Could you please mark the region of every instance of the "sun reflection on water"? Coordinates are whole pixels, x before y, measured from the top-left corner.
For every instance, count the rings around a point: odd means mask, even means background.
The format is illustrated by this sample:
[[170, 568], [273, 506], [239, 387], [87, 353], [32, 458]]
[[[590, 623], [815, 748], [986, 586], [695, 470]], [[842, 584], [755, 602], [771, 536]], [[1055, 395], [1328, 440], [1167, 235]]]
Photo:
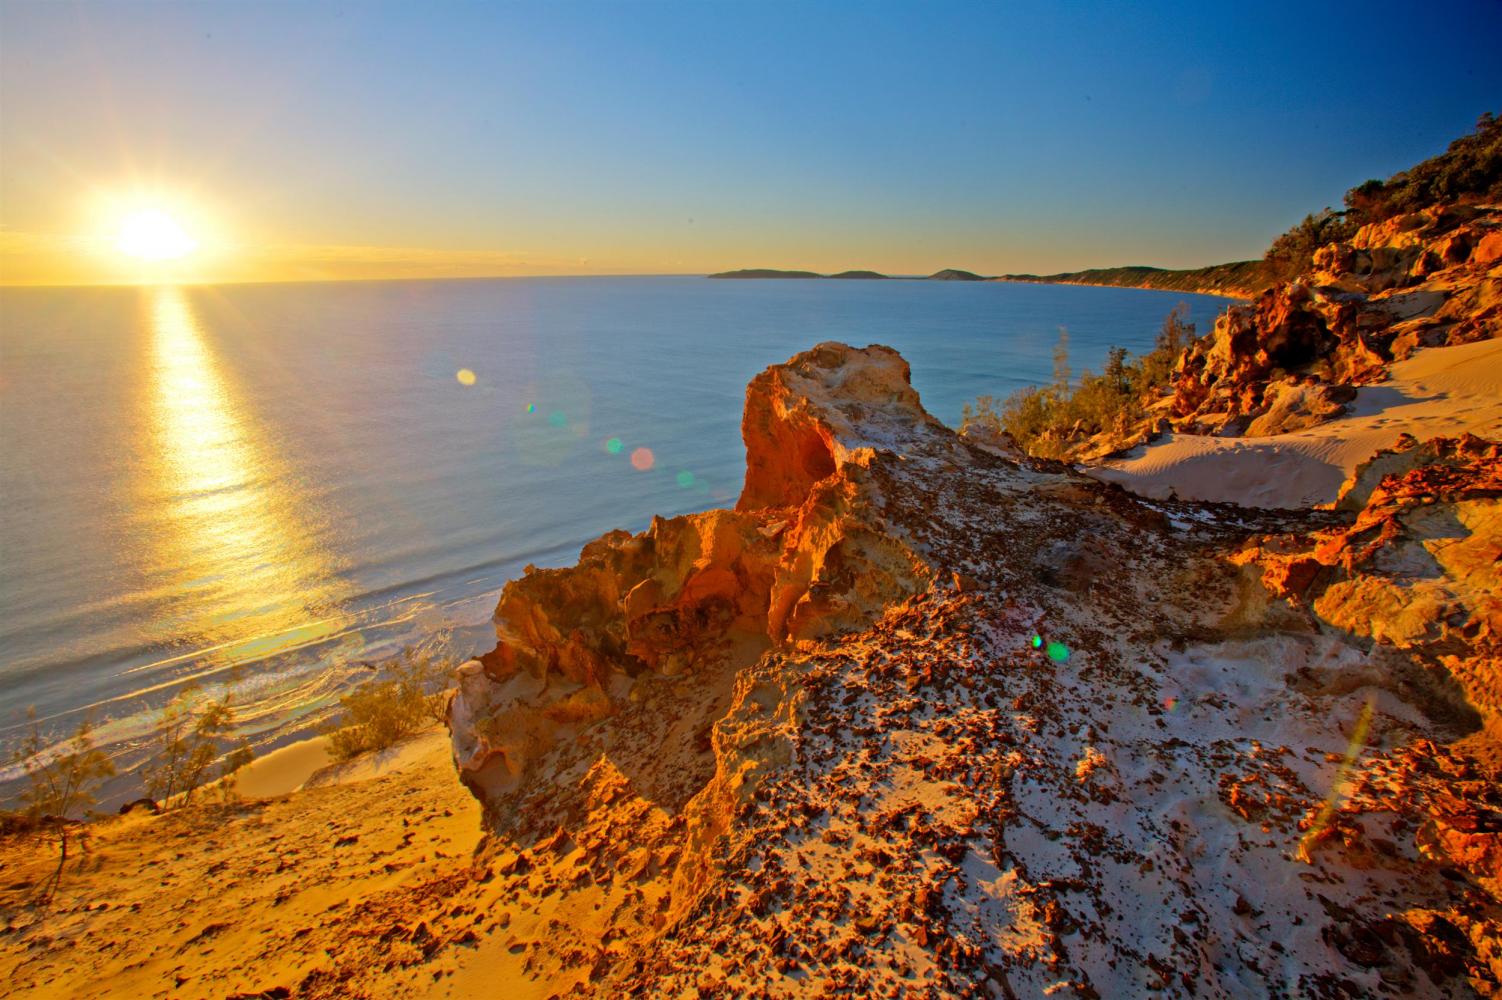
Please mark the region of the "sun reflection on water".
[[150, 304], [151, 369], [148, 405], [151, 421], [151, 442], [144, 479], [153, 587], [173, 608], [168, 620], [157, 622], [158, 639], [195, 658], [203, 669], [254, 660], [332, 636], [341, 628], [340, 603], [348, 595], [337, 566], [280, 456], [265, 438], [260, 423], [237, 396], [234, 385], [218, 363], [186, 295], [178, 288], [156, 289]]

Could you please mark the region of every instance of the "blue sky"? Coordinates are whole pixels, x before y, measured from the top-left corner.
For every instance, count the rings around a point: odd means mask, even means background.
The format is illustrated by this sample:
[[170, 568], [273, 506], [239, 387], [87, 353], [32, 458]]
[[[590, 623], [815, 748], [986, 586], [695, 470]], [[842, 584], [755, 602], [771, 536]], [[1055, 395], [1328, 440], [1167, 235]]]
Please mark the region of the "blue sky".
[[1233, 5], [778, 3], [331, 4], [4, 4], [0, 8], [0, 223], [12, 243], [65, 236], [80, 226], [84, 193], [128, 185], [190, 191], [247, 259], [374, 257], [430, 263], [452, 253], [517, 272], [697, 271], [740, 266], [867, 267], [909, 274], [953, 265], [992, 273], [1142, 263], [1184, 267], [1258, 255], [1274, 235], [1367, 177], [1386, 175], [1438, 151], [1486, 110], [1502, 111], [1502, 3], [1463, 4]]

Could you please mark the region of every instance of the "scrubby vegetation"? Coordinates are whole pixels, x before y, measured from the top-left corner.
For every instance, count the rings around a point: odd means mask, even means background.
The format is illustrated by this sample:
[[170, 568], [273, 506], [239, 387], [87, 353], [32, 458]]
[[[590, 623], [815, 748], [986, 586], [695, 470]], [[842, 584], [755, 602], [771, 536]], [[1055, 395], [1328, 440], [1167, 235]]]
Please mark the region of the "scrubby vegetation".
[[58, 865], [41, 894], [42, 902], [49, 901], [60, 882], [69, 854], [70, 836], [74, 823], [71, 815], [95, 804], [94, 792], [104, 779], [114, 774], [114, 767], [106, 755], [94, 746], [92, 721], [85, 717], [68, 741], [49, 753], [35, 711], [32, 707], [27, 713], [29, 728], [26, 736], [14, 752], [13, 760], [27, 772], [30, 784], [21, 794], [25, 828], [41, 832], [51, 831], [56, 835], [59, 851]]
[[1344, 197], [1344, 210], [1327, 209], [1307, 218], [1274, 241], [1264, 258], [1279, 280], [1287, 280], [1309, 268], [1314, 252], [1328, 243], [1346, 240], [1361, 226], [1434, 205], [1502, 200], [1502, 119], [1489, 112], [1481, 115], [1474, 132], [1454, 140], [1444, 152], [1383, 180], [1372, 179], [1348, 190]]
[[1350, 239], [1361, 225], [1351, 213], [1327, 208], [1320, 213], [1307, 215], [1303, 221], [1278, 237], [1269, 248], [1264, 258], [1270, 273], [1278, 281], [1290, 280], [1311, 266], [1314, 253], [1325, 245]]
[[1192, 269], [1174, 270], [1142, 265], [1134, 265], [1059, 273], [1041, 276], [1033, 274], [1010, 274], [1002, 276], [1001, 280], [1031, 282], [1060, 283], [1155, 289], [1190, 293], [1207, 292], [1248, 297], [1275, 281], [1264, 260], [1234, 262]]
[[1502, 200], [1502, 119], [1489, 112], [1481, 116], [1473, 133], [1454, 140], [1445, 152], [1394, 175], [1386, 181], [1369, 180], [1347, 192], [1345, 202], [1348, 211], [1364, 222], [1374, 222], [1439, 203], [1464, 203]]
[[226, 745], [235, 720], [232, 696], [197, 704], [198, 689], [191, 685], [179, 692], [165, 708], [155, 737], [157, 749], [143, 775], [148, 794], [165, 808], [187, 806], [205, 783], [217, 777], [222, 794], [233, 791], [235, 774], [251, 760], [252, 750], [244, 741], [232, 748]]
[[1049, 385], [1018, 390], [999, 403], [987, 395], [964, 407], [962, 425], [963, 430], [980, 429], [1008, 434], [1019, 448], [1034, 457], [1060, 459], [1067, 457], [1076, 443], [1112, 429], [1123, 432], [1143, 417], [1146, 407], [1167, 389], [1169, 377], [1180, 354], [1195, 337], [1195, 325], [1187, 320], [1187, 305], [1181, 304], [1167, 315], [1152, 352], [1134, 361], [1124, 348], [1112, 347], [1101, 375], [1085, 370], [1076, 381], [1071, 378], [1067, 331], [1062, 329], [1054, 354], [1053, 380]]
[[406, 649], [399, 661], [391, 665], [389, 678], [365, 682], [341, 699], [343, 714], [328, 727], [331, 754], [338, 760], [345, 761], [368, 752], [387, 748], [417, 733], [431, 723], [444, 721], [448, 695], [445, 687], [450, 665], [441, 660]]

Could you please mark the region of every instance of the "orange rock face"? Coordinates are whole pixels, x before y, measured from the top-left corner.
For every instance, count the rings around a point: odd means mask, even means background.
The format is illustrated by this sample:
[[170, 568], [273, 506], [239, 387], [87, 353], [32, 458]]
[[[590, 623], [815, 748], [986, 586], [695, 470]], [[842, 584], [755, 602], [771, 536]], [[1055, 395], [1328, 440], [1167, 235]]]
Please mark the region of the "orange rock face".
[[921, 407], [905, 361], [889, 348], [825, 344], [761, 374], [748, 388], [743, 430], [749, 460], [746, 486], [736, 508], [655, 521], [640, 535], [614, 531], [587, 545], [574, 568], [529, 571], [504, 589], [495, 617], [500, 644], [464, 674], [452, 727], [462, 777], [484, 797], [486, 787], [508, 788], [557, 740], [569, 737], [577, 721], [593, 722], [614, 712], [639, 676], [690, 674], [706, 662], [757, 656], [765, 648], [809, 638], [861, 621], [888, 603], [925, 586], [932, 573], [913, 553], [871, 528], [870, 498], [860, 483], [884, 426], [906, 433], [936, 424]]
[[[459, 773], [483, 804], [489, 841], [475, 856], [512, 922], [508, 945], [539, 991], [601, 996], [798, 995], [814, 982], [844, 995], [1262, 995], [1478, 995], [1498, 989], [1496, 849], [1499, 768], [1488, 763], [1497, 705], [1497, 446], [1472, 439], [1433, 442], [1373, 459], [1334, 512], [1268, 512], [1137, 498], [1057, 464], [1012, 460], [998, 443], [964, 440], [925, 414], [894, 351], [826, 344], [770, 368], [750, 384], [745, 411], [747, 486], [736, 508], [656, 521], [643, 533], [612, 532], [586, 546], [575, 567], [530, 571], [501, 594], [495, 651], [462, 667], [449, 724]], [[1293, 332], [1315, 298], [1271, 298], [1265, 314]], [[1291, 339], [1256, 364], [1300, 350]]]
[[1192, 433], [1265, 435], [1294, 430], [1340, 415], [1357, 385], [1384, 379], [1387, 364], [1422, 347], [1472, 342], [1502, 334], [1502, 260], [1493, 248], [1502, 238], [1502, 212], [1493, 207], [1437, 207], [1361, 228], [1349, 244], [1332, 244], [1315, 253], [1313, 273], [1266, 290], [1252, 303], [1228, 308], [1210, 335], [1189, 346], [1173, 377], [1172, 425]]
[[1263, 580], [1273, 593], [1306, 603], [1323, 622], [1393, 646], [1422, 653], [1461, 685], [1466, 703], [1502, 736], [1502, 533], [1502, 445], [1468, 435], [1458, 439], [1436, 439], [1420, 444], [1410, 438], [1397, 450], [1376, 455], [1345, 484], [1338, 507], [1358, 510], [1353, 523], [1314, 534], [1303, 547], [1262, 552]]

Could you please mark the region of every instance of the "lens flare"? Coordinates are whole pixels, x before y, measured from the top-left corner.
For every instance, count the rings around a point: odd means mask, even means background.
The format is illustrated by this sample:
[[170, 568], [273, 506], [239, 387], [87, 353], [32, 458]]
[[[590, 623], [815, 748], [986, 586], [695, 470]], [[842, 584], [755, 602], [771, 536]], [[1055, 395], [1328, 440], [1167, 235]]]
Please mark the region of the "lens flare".
[[566, 426], [568, 422], [566, 414], [558, 410], [553, 410], [548, 415], [548, 424], [556, 428], [562, 428]]
[[683, 488], [689, 488], [693, 486], [695, 481], [694, 473], [687, 471], [680, 471], [675, 478], [677, 485]]
[[622, 451], [623, 443], [621, 439], [617, 437], [612, 437], [605, 442], [605, 450], [610, 454], [618, 454]]
[[526, 413], [532, 414], [536, 412], [536, 408], [535, 403], [529, 403], [526, 408]]
[[464, 386], [473, 386], [476, 382], [476, 375], [472, 370], [465, 368], [461, 368], [456, 373], [456, 378], [459, 383]]
[[651, 449], [644, 447], [639, 447], [632, 452], [630, 459], [632, 466], [640, 471], [648, 471], [655, 465], [655, 456]]
[[1031, 644], [1035, 649], [1042, 648], [1044, 642], [1041, 635], [1034, 634], [1031, 639]]
[[1062, 663], [1067, 661], [1071, 654], [1069, 648], [1062, 643], [1055, 641], [1050, 641], [1046, 647], [1045, 652], [1049, 659], [1057, 663]]
[[1300, 841], [1296, 854], [1297, 858], [1305, 863], [1312, 863], [1311, 849], [1324, 838], [1338, 810], [1340, 802], [1344, 795], [1343, 788], [1361, 750], [1365, 747], [1376, 704], [1376, 695], [1370, 695], [1365, 703], [1358, 718], [1350, 741], [1339, 767], [1330, 791], [1314, 821]]

